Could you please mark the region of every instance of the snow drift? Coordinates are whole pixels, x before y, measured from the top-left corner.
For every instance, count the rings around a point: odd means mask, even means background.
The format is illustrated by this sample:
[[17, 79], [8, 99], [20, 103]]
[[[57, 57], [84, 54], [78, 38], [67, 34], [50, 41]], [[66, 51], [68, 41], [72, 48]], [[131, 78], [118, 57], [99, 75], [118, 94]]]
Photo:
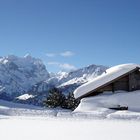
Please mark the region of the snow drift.
[[[112, 94], [113, 93], [104, 93], [104, 94], [93, 97], [85, 98], [82, 99], [80, 104], [79, 105], [76, 109], [75, 112], [89, 112], [100, 115], [108, 117], [112, 117], [114, 115], [115, 117], [118, 116], [120, 117], [122, 114], [122, 112], [125, 117], [125, 113], [129, 113], [127, 114], [130, 118], [132, 114], [137, 116], [137, 114], [139, 119], [140, 117], [140, 91], [136, 91], [132, 92], [124, 92]], [[109, 109], [111, 107], [117, 106], [115, 105], [128, 106], [128, 111], [117, 111]], [[116, 114], [117, 113], [119, 114]]]

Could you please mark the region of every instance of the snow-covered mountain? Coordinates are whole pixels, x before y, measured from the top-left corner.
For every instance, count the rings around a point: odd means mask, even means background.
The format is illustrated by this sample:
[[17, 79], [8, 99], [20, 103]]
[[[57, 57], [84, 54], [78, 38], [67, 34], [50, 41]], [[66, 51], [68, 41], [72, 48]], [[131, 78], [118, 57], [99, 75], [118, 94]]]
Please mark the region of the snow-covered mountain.
[[[67, 93], [72, 92], [79, 86], [102, 74], [107, 68], [107, 67], [99, 65], [92, 65], [67, 73], [68, 72], [49, 73], [46, 69], [45, 65], [43, 63], [40, 59], [34, 58], [29, 55], [27, 55], [23, 57], [19, 57], [12, 55], [11, 55], [4, 57], [0, 57], [0, 99], [12, 100], [16, 98], [17, 100], [17, 98], [21, 101], [23, 97], [23, 101], [25, 98], [27, 103], [40, 104], [44, 98], [46, 98], [48, 94], [48, 92], [51, 88], [56, 87], [60, 89], [64, 94], [69, 94]], [[25, 94], [27, 96], [21, 96]], [[28, 99], [27, 97], [28, 94]]]
[[29, 55], [27, 55], [23, 57], [19, 57], [12, 55], [11, 55], [4, 57], [0, 57], [0, 98], [12, 99], [13, 98], [27, 92], [27, 91], [31, 90], [31, 87], [37, 83], [38, 83], [47, 79], [50, 78], [49, 74], [47, 71], [45, 66], [41, 60], [39, 59], [34, 58]]
[[[85, 83], [91, 80], [99, 75], [100, 75], [104, 72], [105, 72], [108, 67], [100, 65], [91, 65], [80, 69], [78, 69], [69, 73], [65, 72], [59, 72], [55, 74], [54, 73], [50, 73], [50, 78], [42, 82], [40, 82], [36, 84], [32, 87], [32, 90], [28, 92], [25, 96], [22, 96], [18, 97], [16, 101], [24, 103], [32, 104], [37, 105], [42, 105], [44, 99], [45, 100], [47, 98], [49, 91], [51, 88], [56, 87], [60, 89], [63, 93], [67, 95], [69, 93], [73, 92], [76, 88]], [[25, 99], [26, 96], [26, 100]]]
[[104, 72], [105, 72], [107, 68], [106, 66], [98, 65], [89, 65], [89, 66], [73, 71], [64, 76], [63, 78], [59, 80], [59, 83], [58, 88], [59, 88], [66, 94], [70, 92], [72, 92], [78, 87], [87, 82], [100, 75]]
[[68, 73], [66, 72], [59, 72], [56, 74], [51, 73], [50, 76], [51, 77], [47, 80], [37, 84], [33, 87], [33, 91], [36, 92], [43, 92], [48, 90], [50, 86], [52, 87], [54, 86], [62, 90], [64, 92], [62, 93], [68, 94], [66, 93], [72, 92], [79, 86], [85, 83], [102, 74], [107, 68], [106, 66], [98, 65], [92, 65], [79, 69], [76, 70]]
[[89, 66], [79, 69], [75, 71], [73, 71], [67, 74], [68, 75], [64, 74], [66, 75], [61, 79], [60, 79], [59, 83], [60, 81], [60, 85], [58, 86], [62, 87], [60, 86], [64, 86], [77, 83], [78, 84], [82, 84], [89, 81], [98, 76], [102, 74], [107, 68], [107, 67], [100, 65], [89, 65]]

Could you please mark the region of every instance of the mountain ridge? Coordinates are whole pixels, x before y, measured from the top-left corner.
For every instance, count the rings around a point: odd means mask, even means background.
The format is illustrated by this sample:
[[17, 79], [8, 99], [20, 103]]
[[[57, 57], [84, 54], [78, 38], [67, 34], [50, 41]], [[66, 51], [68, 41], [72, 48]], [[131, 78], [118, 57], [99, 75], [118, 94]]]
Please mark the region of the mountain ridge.
[[33, 56], [27, 55], [23, 57], [20, 57], [12, 55], [9, 55], [5, 57], [0, 57], [0, 99], [13, 100], [18, 98], [18, 96], [21, 102], [23, 95], [28, 93], [34, 96], [28, 96], [33, 98], [31, 99], [33, 100], [27, 99], [27, 102], [39, 102], [40, 99], [40, 102], [45, 98], [47, 97], [48, 93], [51, 88], [56, 87], [61, 90], [64, 94], [68, 94], [69, 92], [73, 92], [77, 87], [85, 83], [102, 74], [108, 67], [100, 65], [97, 65], [93, 64], [86, 67], [75, 70], [68, 73], [68, 72], [49, 73], [46, 68], [46, 67], [40, 59], [32, 57]]

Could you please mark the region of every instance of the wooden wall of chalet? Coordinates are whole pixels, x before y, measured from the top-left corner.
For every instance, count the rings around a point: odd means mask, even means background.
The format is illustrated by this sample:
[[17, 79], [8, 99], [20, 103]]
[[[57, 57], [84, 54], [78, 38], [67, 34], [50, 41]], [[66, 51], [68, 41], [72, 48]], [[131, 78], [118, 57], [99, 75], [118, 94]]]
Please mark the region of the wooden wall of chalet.
[[111, 91], [113, 92], [121, 90], [125, 91], [129, 91], [140, 90], [140, 70], [138, 69], [137, 69], [131, 73], [128, 73], [128, 74], [121, 77], [113, 81], [111, 81], [113, 82], [109, 84], [102, 87], [101, 87], [95, 91], [93, 92], [91, 92], [83, 96], [82, 98], [85, 97], [93, 96], [97, 95], [106, 91]]
[[119, 79], [104, 87], [98, 90], [97, 92], [111, 91], [114, 92], [119, 90], [123, 90], [128, 91], [129, 89], [129, 76], [128, 75]]
[[133, 73], [129, 74], [129, 91], [139, 90], [140, 88], [140, 71], [138, 70], [134, 71]]

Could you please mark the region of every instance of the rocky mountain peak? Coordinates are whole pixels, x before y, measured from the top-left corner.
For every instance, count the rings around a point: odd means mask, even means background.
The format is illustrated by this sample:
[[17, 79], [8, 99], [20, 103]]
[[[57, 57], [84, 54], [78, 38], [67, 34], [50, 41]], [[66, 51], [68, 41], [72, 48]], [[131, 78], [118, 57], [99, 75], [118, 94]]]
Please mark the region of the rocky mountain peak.
[[49, 74], [47, 71], [45, 66], [41, 60], [39, 59], [34, 58], [30, 56], [23, 57], [19, 57], [12, 55], [8, 55], [8, 56], [0, 58], [0, 96], [2, 96], [4, 94], [8, 95], [6, 96], [14, 97], [22, 94], [26, 92], [31, 89], [31, 87], [37, 83], [45, 80], [49, 78], [50, 78]]

